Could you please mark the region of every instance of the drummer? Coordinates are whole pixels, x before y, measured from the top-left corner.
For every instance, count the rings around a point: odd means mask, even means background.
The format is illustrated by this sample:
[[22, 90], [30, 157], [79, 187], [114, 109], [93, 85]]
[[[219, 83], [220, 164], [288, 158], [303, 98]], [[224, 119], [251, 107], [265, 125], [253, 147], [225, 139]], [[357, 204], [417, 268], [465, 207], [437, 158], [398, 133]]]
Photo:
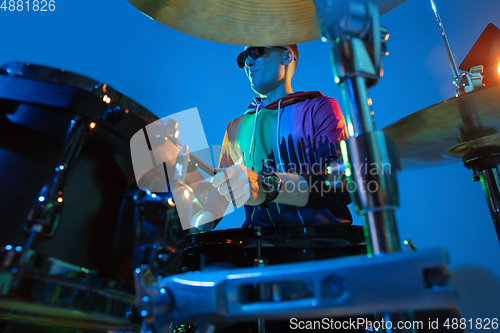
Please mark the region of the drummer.
[[327, 171], [330, 164], [339, 162], [339, 142], [347, 137], [346, 123], [338, 104], [334, 99], [323, 96], [319, 91], [293, 92], [291, 83], [299, 58], [298, 46], [294, 45], [263, 47], [246, 47], [237, 57], [237, 66], [244, 70], [252, 89], [258, 96], [253, 99], [242, 115], [227, 126], [219, 162], [220, 171], [214, 176], [213, 183], [218, 190], [209, 194], [204, 212], [197, 217], [196, 226], [202, 230], [210, 230], [220, 221], [230, 202], [236, 207], [244, 206], [246, 218], [243, 227], [286, 225], [351, 224], [353, 219], [347, 207], [351, 201], [344, 182], [327, 179]]
[[[196, 221], [198, 229], [210, 230], [219, 222], [230, 202], [237, 207], [244, 206], [246, 217], [243, 227], [290, 225], [352, 224], [352, 217], [346, 205], [351, 202], [344, 181], [334, 181], [328, 175], [328, 168], [339, 162], [339, 142], [348, 137], [344, 118], [336, 101], [316, 91], [294, 93], [291, 87], [291, 80], [297, 66], [299, 55], [297, 45], [269, 47], [247, 47], [237, 56], [237, 63], [240, 69], [244, 69], [253, 90], [259, 96], [254, 98], [242, 116], [228, 124], [219, 161], [220, 171], [215, 175], [213, 183], [217, 190], [209, 193], [204, 212], [199, 215]], [[417, 319], [424, 321], [437, 318], [443, 323], [449, 318], [462, 318], [456, 309], [415, 312]], [[463, 332], [462, 328], [450, 331]]]

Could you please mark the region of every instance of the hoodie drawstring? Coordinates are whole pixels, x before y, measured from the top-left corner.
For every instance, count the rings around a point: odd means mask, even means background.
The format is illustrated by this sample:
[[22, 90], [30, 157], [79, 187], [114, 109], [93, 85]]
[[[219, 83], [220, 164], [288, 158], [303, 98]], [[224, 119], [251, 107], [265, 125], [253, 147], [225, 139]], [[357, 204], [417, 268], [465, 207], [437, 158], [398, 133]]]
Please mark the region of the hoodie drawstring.
[[[282, 161], [281, 157], [280, 144], [280, 131], [281, 111], [281, 102], [282, 100], [280, 98], [278, 106], [277, 129], [277, 155], [279, 160], [278, 162], [280, 166], [281, 164], [282, 169], [283, 174], [285, 171]], [[276, 203], [278, 214], [281, 214], [279, 205], [280, 204]]]
[[[281, 98], [279, 101], [278, 108], [277, 131], [277, 148], [278, 162], [280, 166], [281, 164], [281, 172], [285, 173], [285, 169], [283, 164], [282, 161], [280, 147], [280, 131], [281, 113], [282, 115], [281, 108], [281, 100], [282, 102]], [[276, 171], [279, 171], [279, 167], [278, 170]]]
[[254, 161], [253, 151], [254, 145], [255, 132], [256, 128], [257, 119], [259, 111], [261, 105], [260, 102], [257, 106], [256, 112], [254, 120], [254, 125], [252, 135], [251, 143], [249, 151], [249, 157], [251, 157], [253, 162], [253, 164], [255, 164]]

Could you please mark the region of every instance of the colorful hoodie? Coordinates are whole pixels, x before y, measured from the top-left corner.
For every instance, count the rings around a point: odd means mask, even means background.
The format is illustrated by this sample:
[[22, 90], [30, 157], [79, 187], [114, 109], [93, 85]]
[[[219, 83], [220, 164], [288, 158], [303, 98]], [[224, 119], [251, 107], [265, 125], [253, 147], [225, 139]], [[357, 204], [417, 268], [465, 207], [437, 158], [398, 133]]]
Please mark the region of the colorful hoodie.
[[[266, 106], [261, 102], [260, 98], [255, 98], [248, 107], [244, 115], [228, 124], [223, 143], [218, 168], [226, 168], [236, 164], [241, 164], [256, 172], [275, 172], [301, 174], [307, 179], [310, 174], [324, 174], [328, 163], [336, 160], [339, 155], [338, 141], [348, 137], [344, 118], [336, 101], [316, 91], [291, 94]], [[309, 201], [305, 207], [299, 207], [271, 202], [268, 209], [261, 206], [245, 206], [246, 220], [242, 226], [246, 227], [282, 225], [302, 225], [337, 224], [353, 221], [350, 213], [346, 206], [350, 201], [348, 194], [329, 191], [326, 198], [324, 198], [322, 207], [318, 207], [314, 195], [310, 195]], [[223, 216], [229, 202], [215, 191], [208, 195], [206, 207], [215, 216]], [[325, 181], [326, 177], [320, 178]]]

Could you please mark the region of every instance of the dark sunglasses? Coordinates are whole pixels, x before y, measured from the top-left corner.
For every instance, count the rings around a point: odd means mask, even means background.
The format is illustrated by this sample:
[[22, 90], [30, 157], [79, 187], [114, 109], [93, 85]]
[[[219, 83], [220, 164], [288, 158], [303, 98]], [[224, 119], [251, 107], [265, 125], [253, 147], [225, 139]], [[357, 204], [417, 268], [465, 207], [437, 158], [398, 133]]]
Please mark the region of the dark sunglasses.
[[253, 59], [256, 60], [264, 55], [266, 49], [280, 48], [286, 50], [287, 50], [287, 48], [280, 46], [276, 46], [274, 47], [250, 47], [238, 55], [236, 60], [239, 68], [242, 69], [246, 66], [245, 65], [246, 60], [249, 56]]

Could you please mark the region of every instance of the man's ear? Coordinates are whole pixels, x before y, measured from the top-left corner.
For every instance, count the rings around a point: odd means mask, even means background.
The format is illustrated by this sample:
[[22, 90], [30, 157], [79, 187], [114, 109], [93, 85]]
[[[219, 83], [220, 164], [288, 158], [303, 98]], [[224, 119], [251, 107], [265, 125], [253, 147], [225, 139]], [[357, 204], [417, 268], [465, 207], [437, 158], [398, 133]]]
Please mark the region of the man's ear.
[[283, 65], [285, 65], [285, 66], [289, 64], [293, 61], [294, 58], [293, 53], [292, 51], [287, 49], [284, 53], [283, 56]]

